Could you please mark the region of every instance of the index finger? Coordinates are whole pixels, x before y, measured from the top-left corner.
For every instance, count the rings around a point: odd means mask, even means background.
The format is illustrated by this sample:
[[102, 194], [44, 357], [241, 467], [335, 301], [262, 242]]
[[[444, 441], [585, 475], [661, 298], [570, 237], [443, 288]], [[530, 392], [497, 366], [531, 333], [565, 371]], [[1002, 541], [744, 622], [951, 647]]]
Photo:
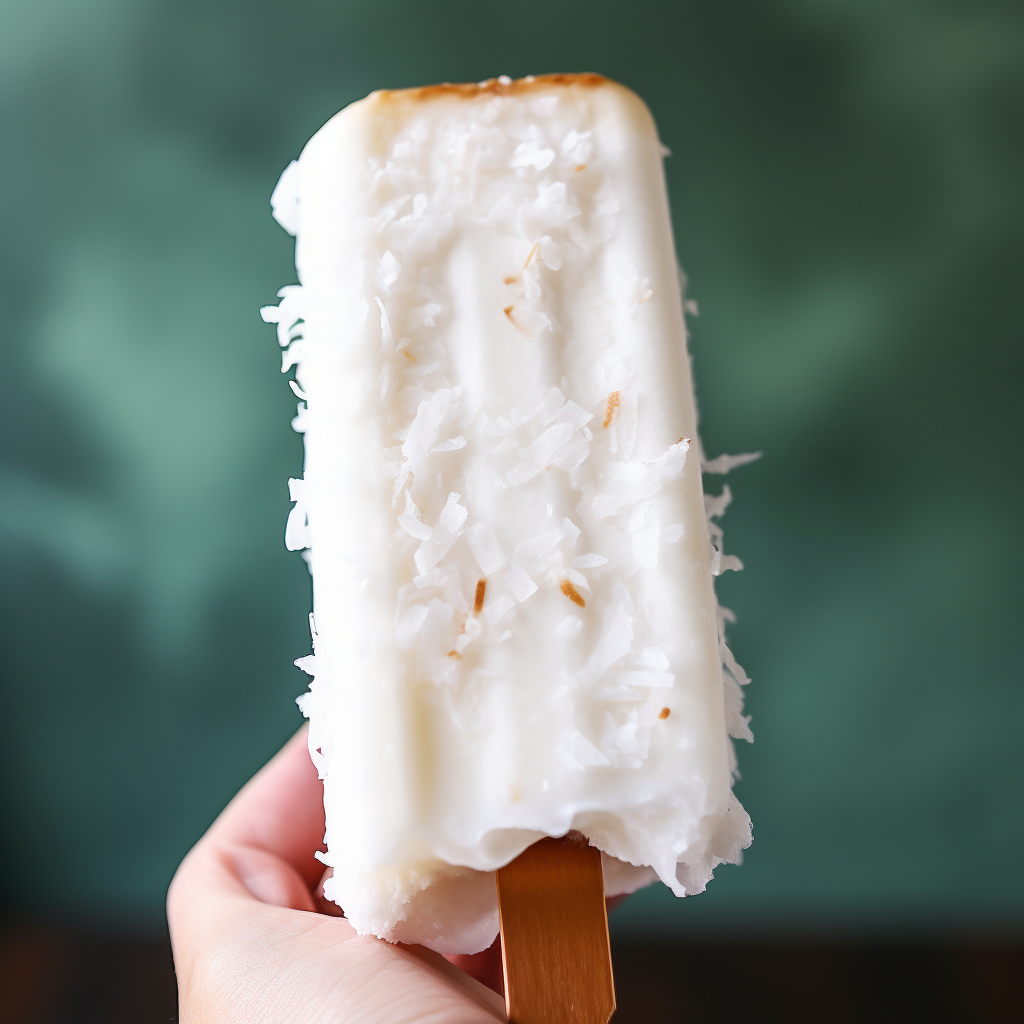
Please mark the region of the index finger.
[[314, 857], [314, 852], [323, 849], [325, 826], [322, 785], [307, 749], [307, 726], [303, 727], [276, 756], [248, 782], [217, 819], [208, 836], [219, 843], [248, 847], [263, 851], [293, 867], [311, 889], [317, 883], [324, 868]]

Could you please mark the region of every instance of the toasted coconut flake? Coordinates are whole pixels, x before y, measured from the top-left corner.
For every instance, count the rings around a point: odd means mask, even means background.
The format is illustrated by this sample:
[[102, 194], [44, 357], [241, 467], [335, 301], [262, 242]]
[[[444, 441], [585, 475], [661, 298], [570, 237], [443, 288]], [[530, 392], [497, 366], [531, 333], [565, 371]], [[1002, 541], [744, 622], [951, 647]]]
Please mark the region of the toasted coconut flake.
[[451, 658], [460, 659], [464, 658], [462, 654], [456, 650], [452, 650], [448, 652], [447, 656]]
[[513, 316], [513, 306], [511, 304], [503, 308], [503, 311], [510, 323], [518, 330], [522, 333], [527, 333], [517, 321]]
[[486, 579], [480, 579], [476, 586], [474, 601], [473, 612], [473, 616], [479, 616], [483, 607], [486, 589]]
[[578, 589], [582, 589], [589, 592], [591, 588], [585, 576], [581, 573], [572, 568], [567, 567], [563, 569], [564, 576]]
[[538, 241], [531, 250], [523, 266], [525, 270], [533, 260], [538, 252], [540, 248], [541, 243]]
[[614, 391], [609, 394], [607, 399], [605, 415], [603, 426], [605, 429], [610, 426], [615, 410], [620, 404], [620, 391]]
[[585, 607], [585, 601], [571, 581], [568, 579], [563, 579], [560, 584], [560, 589], [563, 594], [580, 607]]
[[659, 713], [658, 716], [659, 719], [663, 720], [667, 719], [670, 715], [670, 709], [667, 707], [663, 707]]

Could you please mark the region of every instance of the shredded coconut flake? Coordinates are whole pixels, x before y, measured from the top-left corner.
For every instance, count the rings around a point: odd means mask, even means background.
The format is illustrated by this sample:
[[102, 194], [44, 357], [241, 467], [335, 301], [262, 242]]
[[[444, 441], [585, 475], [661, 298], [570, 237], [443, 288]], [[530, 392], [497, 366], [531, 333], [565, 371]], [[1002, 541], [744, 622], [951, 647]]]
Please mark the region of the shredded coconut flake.
[[396, 627], [395, 634], [397, 641], [401, 647], [407, 648], [411, 646], [427, 618], [429, 606], [418, 604], [413, 606], [406, 611]]
[[667, 543], [676, 543], [680, 540], [684, 533], [684, 528], [683, 524], [673, 524], [663, 529], [661, 535], [663, 540]]
[[546, 427], [554, 420], [558, 412], [565, 403], [565, 398], [561, 391], [556, 387], [551, 389], [545, 395], [539, 406], [534, 411], [531, 418], [537, 421], [540, 426]]
[[652, 570], [657, 566], [659, 557], [660, 525], [656, 519], [652, 524], [636, 531], [633, 536], [631, 544], [632, 553], [644, 570]]
[[619, 455], [623, 461], [627, 461], [631, 458], [635, 442], [637, 425], [638, 395], [636, 391], [627, 391], [622, 394], [618, 428]]
[[492, 601], [488, 602], [482, 613], [482, 618], [487, 624], [492, 625], [499, 621], [510, 609], [514, 608], [516, 603], [512, 598], [507, 595], [502, 595]]
[[408, 534], [418, 540], [425, 541], [429, 539], [431, 535], [431, 528], [418, 519], [413, 516], [407, 515], [398, 516], [398, 523]]
[[515, 150], [511, 163], [512, 168], [521, 168], [532, 167], [536, 170], [541, 171], [551, 165], [555, 158], [555, 152], [549, 148], [542, 149], [534, 142], [522, 142]]
[[593, 743], [588, 740], [576, 729], [566, 728], [560, 736], [560, 744], [557, 751], [568, 769], [575, 771], [583, 771], [589, 768], [610, 765], [610, 761]]
[[625, 686], [604, 686], [595, 688], [593, 695], [595, 700], [611, 702], [634, 702], [642, 700], [644, 696], [641, 691]]
[[516, 547], [515, 553], [519, 558], [536, 557], [542, 555], [557, 544], [562, 538], [562, 529], [556, 528], [522, 543]]
[[661, 648], [655, 647], [647, 647], [634, 656], [633, 660], [636, 664], [646, 666], [658, 671], [663, 671], [669, 667], [669, 660], [665, 653]]
[[488, 523], [480, 522], [470, 527], [466, 532], [466, 538], [471, 551], [479, 566], [485, 576], [492, 574], [505, 564], [506, 559], [496, 538], [493, 528]]
[[431, 448], [428, 450], [431, 454], [458, 450], [464, 447], [467, 443], [466, 437], [461, 436], [457, 436]]
[[582, 619], [575, 615], [567, 615], [559, 624], [555, 630], [556, 635], [565, 638], [570, 639], [578, 635], [583, 625]]
[[523, 602], [538, 590], [537, 585], [513, 559], [509, 572], [504, 575], [503, 579], [519, 602]]
[[528, 462], [524, 462], [509, 472], [506, 476], [507, 483], [513, 486], [521, 484], [531, 479], [542, 471], [543, 466], [536, 464], [532, 464]]
[[458, 504], [461, 495], [453, 492], [448, 495], [446, 504], [440, 515], [437, 523], [430, 532], [429, 538], [424, 540], [414, 557], [417, 568], [421, 574], [434, 567], [444, 556], [461, 533], [468, 514], [467, 509]]
[[401, 272], [401, 265], [390, 251], [385, 251], [379, 262], [377, 281], [379, 285], [385, 292], [389, 292], [392, 284], [396, 282]]
[[585, 666], [577, 673], [577, 677], [582, 684], [588, 686], [595, 682], [616, 662], [628, 653], [633, 640], [632, 618], [627, 612], [624, 606], [620, 604], [611, 609], [606, 613], [600, 638]]
[[763, 452], [755, 452], [751, 453], [744, 453], [733, 456], [729, 455], [722, 455], [712, 460], [704, 461], [702, 465], [702, 472], [710, 474], [727, 474], [733, 469], [750, 463], [759, 459], [763, 456]]
[[636, 687], [671, 688], [674, 684], [674, 673], [662, 672], [624, 671], [617, 674], [615, 678], [618, 685]]

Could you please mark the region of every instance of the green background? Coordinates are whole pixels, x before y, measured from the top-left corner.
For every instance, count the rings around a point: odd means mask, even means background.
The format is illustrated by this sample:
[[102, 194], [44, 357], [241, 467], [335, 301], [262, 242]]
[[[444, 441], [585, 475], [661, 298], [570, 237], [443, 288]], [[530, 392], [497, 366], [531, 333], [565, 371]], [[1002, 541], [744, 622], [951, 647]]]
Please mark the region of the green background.
[[757, 742], [740, 750], [740, 795], [755, 820], [755, 841], [742, 868], [723, 868], [704, 896], [682, 902], [650, 889], [614, 915], [616, 929], [903, 931], [1019, 926], [1022, 921], [1021, 677], [1018, 660], [1021, 472], [1022, 8], [1018, 3], [711, 2], [253, 2], [249, 0], [38, 0], [0, 5], [0, 280], [4, 350], [0, 389], [0, 534], [4, 899], [11, 912], [130, 927], [159, 928], [164, 890], [177, 862], [233, 792], [300, 725], [293, 699], [306, 685], [291, 660], [308, 652], [306, 566], [282, 547], [288, 477], [300, 468], [300, 439], [287, 428], [295, 403], [279, 373], [278, 345], [256, 311], [293, 277], [291, 240], [272, 222], [267, 201], [280, 171], [331, 113], [374, 88], [559, 70], [599, 70], [632, 86], [649, 102], [673, 156], [667, 165], [679, 254], [701, 309], [692, 340], [708, 455], [763, 448], [766, 458], [728, 478], [737, 498], [725, 519], [728, 546], [748, 568], [721, 581], [721, 599], [739, 613], [733, 647], [754, 679], [747, 696]]

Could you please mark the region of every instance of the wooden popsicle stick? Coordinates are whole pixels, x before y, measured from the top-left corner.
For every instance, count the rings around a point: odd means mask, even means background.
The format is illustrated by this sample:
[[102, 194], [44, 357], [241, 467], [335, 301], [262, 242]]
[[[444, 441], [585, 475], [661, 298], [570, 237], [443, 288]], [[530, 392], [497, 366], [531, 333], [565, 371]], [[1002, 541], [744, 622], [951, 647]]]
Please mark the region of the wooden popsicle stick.
[[496, 873], [499, 908], [506, 1007], [509, 1024], [607, 1024], [616, 1006], [600, 852], [576, 831], [563, 837], [541, 839]]

